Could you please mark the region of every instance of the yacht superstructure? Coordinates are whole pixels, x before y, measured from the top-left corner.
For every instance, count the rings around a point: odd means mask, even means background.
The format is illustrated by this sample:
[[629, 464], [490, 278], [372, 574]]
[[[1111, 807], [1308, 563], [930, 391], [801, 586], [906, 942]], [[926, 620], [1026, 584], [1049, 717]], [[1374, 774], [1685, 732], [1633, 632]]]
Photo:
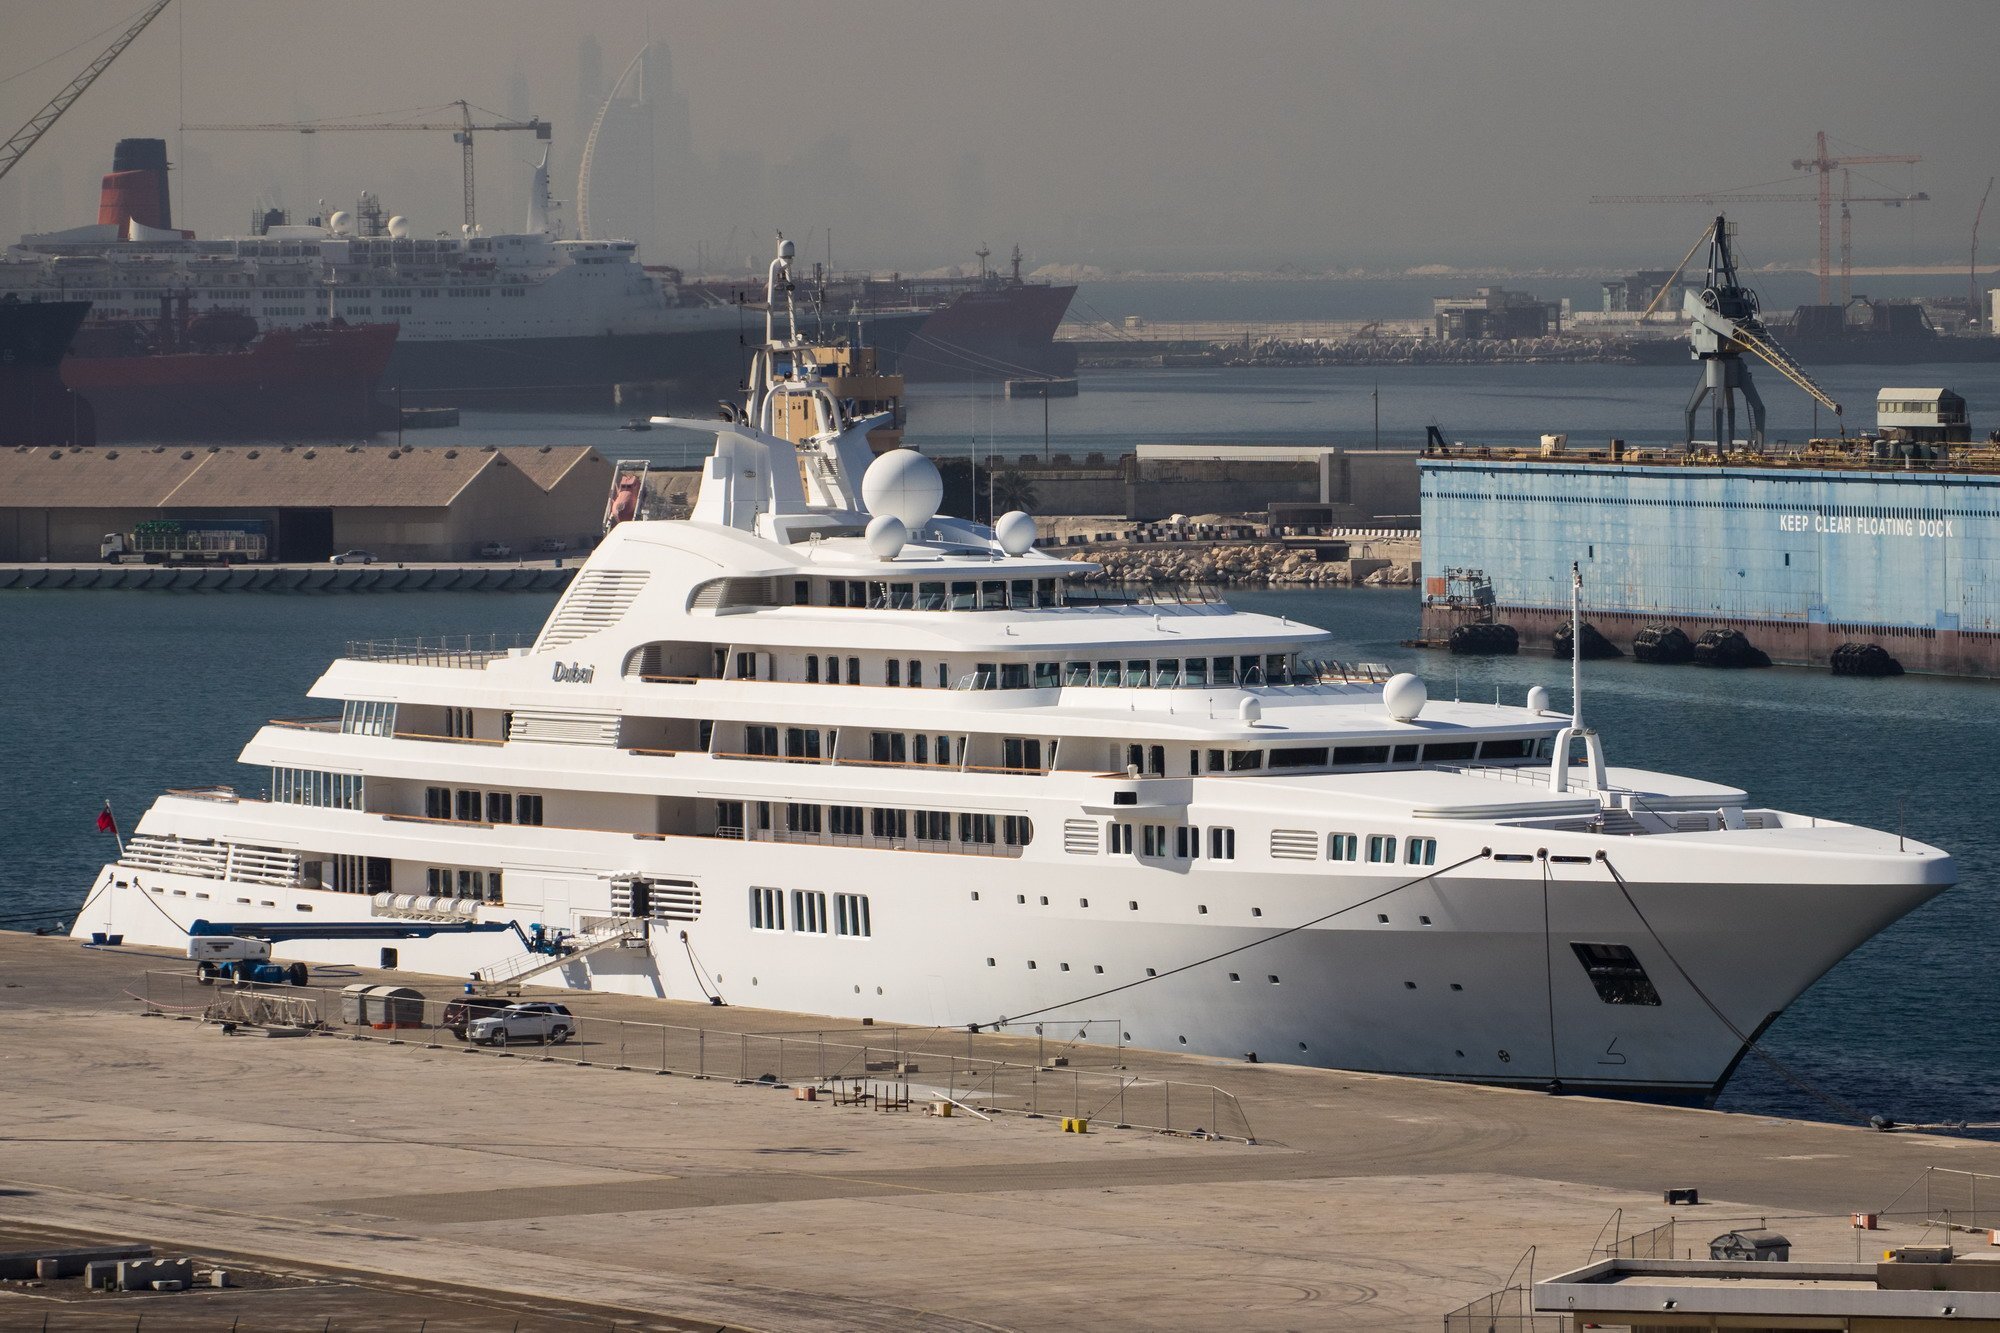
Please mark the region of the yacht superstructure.
[[[1754, 1034], [1847, 952], [1954, 882], [1950, 857], [1893, 835], [1762, 807], [1741, 789], [1608, 764], [1601, 743], [1534, 690], [1524, 707], [1427, 699], [1421, 681], [1324, 661], [1328, 634], [1189, 591], [1116, 594], [1089, 583], [1094, 567], [1035, 549], [1033, 519], [1010, 513], [989, 526], [940, 515], [937, 469], [909, 448], [874, 457], [865, 438], [879, 418], [851, 419], [776, 323], [788, 254], [772, 265], [767, 335], [745, 403], [721, 424], [688, 520], [616, 522], [531, 643], [474, 650], [356, 644], [310, 690], [339, 715], [265, 725], [241, 756], [270, 775], [263, 797], [210, 790], [163, 795], [92, 887], [73, 929], [180, 947], [190, 921], [478, 920], [642, 945], [584, 951], [538, 981], [914, 1024], [1107, 1023], [1136, 1045], [1405, 1074], [1702, 1100], [1718, 1090]], [[513, 946], [494, 933], [444, 933], [398, 944], [400, 967], [492, 983]], [[286, 959], [375, 965], [377, 944], [332, 937], [281, 946]], [[803, 400], [822, 428], [797, 443], [770, 430]]]

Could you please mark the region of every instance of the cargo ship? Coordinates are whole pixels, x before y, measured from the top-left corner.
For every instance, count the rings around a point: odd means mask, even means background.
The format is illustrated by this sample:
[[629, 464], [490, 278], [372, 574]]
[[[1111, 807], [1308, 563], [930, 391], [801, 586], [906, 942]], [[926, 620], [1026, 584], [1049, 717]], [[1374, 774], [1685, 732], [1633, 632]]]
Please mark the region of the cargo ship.
[[88, 301], [29, 302], [0, 295], [0, 445], [13, 446], [28, 444], [89, 445], [96, 441], [92, 406], [66, 386], [60, 372], [61, 363], [90, 310]]
[[[1808, 364], [1897, 365], [1983, 363], [2000, 361], [2000, 335], [1943, 331], [1933, 324], [1922, 302], [1914, 300], [1874, 300], [1858, 296], [1845, 304], [1812, 304], [1797, 306], [1787, 318], [1773, 318], [1770, 330], [1797, 359]], [[1638, 364], [1685, 364], [1691, 357], [1685, 340], [1678, 338], [1630, 339], [1620, 349]]]
[[[816, 266], [813, 276], [801, 275], [796, 286], [806, 299], [809, 323], [836, 330], [859, 326], [861, 341], [877, 350], [884, 366], [912, 382], [1043, 380], [1074, 376], [1076, 351], [1054, 338], [1078, 288], [1031, 280], [1022, 275], [1023, 256], [1017, 245], [1007, 274], [990, 268], [991, 251], [981, 248], [976, 276], [829, 276]], [[762, 295], [748, 278], [693, 285], [705, 298], [750, 312], [761, 308]]]
[[92, 406], [98, 440], [109, 443], [187, 438], [357, 438], [373, 434], [384, 416], [375, 396], [398, 340], [395, 323], [348, 324], [341, 320], [289, 328], [264, 328], [246, 312], [218, 308], [192, 315], [186, 294], [161, 297], [159, 318], [84, 324], [60, 370], [62, 381]]

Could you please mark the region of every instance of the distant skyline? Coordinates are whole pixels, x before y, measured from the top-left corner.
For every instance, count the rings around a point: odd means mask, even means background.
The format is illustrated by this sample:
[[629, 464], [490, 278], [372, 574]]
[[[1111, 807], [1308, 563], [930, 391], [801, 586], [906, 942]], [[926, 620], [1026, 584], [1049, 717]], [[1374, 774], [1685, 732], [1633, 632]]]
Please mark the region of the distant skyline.
[[[176, 221], [205, 235], [242, 233], [256, 206], [349, 208], [365, 188], [424, 234], [458, 227], [460, 158], [447, 133], [181, 133], [180, 123], [403, 118], [461, 97], [501, 115], [554, 121], [555, 194], [572, 205], [582, 145], [605, 95], [649, 38], [656, 41], [646, 114], [609, 123], [592, 208], [641, 241], [647, 262], [721, 270], [761, 261], [778, 229], [819, 260], [830, 227], [837, 266], [921, 271], [1022, 245], [1029, 263], [1120, 271], [1671, 267], [1714, 209], [1589, 203], [1591, 194], [1692, 193], [1743, 185], [1810, 195], [1815, 182], [1790, 167], [1825, 129], [1837, 153], [1921, 153], [1922, 164], [1858, 167], [1856, 193], [1928, 192], [1926, 204], [1853, 206], [1856, 265], [1964, 264], [1979, 195], [2000, 166], [1990, 7], [1979, 3], [1635, 3], [1630, 0], [1217, 5], [1200, 0], [988, 6], [867, 0], [811, 8], [612, 0], [483, 0], [478, 6], [284, 0], [177, 0], [0, 185], [0, 237], [94, 221], [97, 185], [119, 137], [163, 137], [176, 164]], [[59, 90], [141, 7], [137, 0], [1, 0], [0, 115], [9, 133]], [[480, 217], [489, 230], [520, 228], [536, 146], [528, 135], [488, 134], [477, 141]], [[1733, 207], [1748, 264], [1813, 262], [1817, 214], [1810, 202]], [[1990, 207], [1981, 254], [2000, 254], [2000, 202]]]

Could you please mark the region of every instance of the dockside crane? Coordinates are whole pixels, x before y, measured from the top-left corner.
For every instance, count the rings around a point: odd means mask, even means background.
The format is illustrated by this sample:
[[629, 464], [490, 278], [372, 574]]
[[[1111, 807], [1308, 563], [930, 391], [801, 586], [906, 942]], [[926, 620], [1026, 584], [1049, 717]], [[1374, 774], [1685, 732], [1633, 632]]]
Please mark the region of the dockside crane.
[[540, 142], [552, 139], [552, 124], [535, 117], [525, 121], [496, 120], [486, 123], [475, 123], [473, 113], [476, 109], [487, 115], [497, 115], [460, 99], [436, 110], [458, 110], [458, 121], [403, 121], [359, 122], [338, 120], [286, 123], [218, 124], [186, 124], [181, 127], [184, 131], [215, 132], [288, 132], [304, 134], [357, 131], [376, 132], [402, 131], [451, 132], [462, 153], [463, 203], [464, 224], [468, 230], [477, 227], [475, 183], [474, 142], [475, 133], [518, 131], [533, 132]]
[[55, 97], [29, 119], [0, 149], [0, 178], [4, 178], [35, 144], [117, 58], [172, 1], [155, 0], [152, 4]]
[[1884, 164], [1915, 164], [1923, 160], [1919, 154], [1854, 154], [1835, 156], [1828, 153], [1826, 133], [1820, 130], [1817, 135], [1815, 156], [1791, 161], [1792, 170], [1813, 172], [1817, 177], [1815, 192], [1765, 192], [1752, 189], [1680, 194], [1591, 196], [1591, 203], [1663, 205], [1694, 204], [1729, 206], [1753, 203], [1816, 203], [1819, 217], [1817, 271], [1820, 304], [1831, 302], [1832, 282], [1831, 265], [1832, 173], [1840, 172], [1841, 296], [1843, 303], [1851, 297], [1851, 203], [1875, 203], [1894, 207], [1931, 200], [1927, 192], [1915, 191], [1901, 194], [1853, 195], [1851, 172], [1857, 166]]
[[1696, 418], [1705, 398], [1709, 402], [1717, 451], [1725, 451], [1734, 443], [1736, 418], [1735, 396], [1740, 392], [1751, 415], [1750, 445], [1754, 450], [1764, 444], [1766, 413], [1742, 354], [1747, 351], [1767, 363], [1840, 419], [1842, 410], [1792, 357], [1784, 352], [1761, 322], [1759, 301], [1754, 291], [1740, 283], [1732, 250], [1732, 229], [1723, 216], [1716, 217], [1707, 234], [1709, 246], [1707, 282], [1700, 292], [1689, 291], [1684, 294], [1684, 311], [1690, 323], [1691, 355], [1702, 363], [1703, 375], [1689, 401], [1686, 414], [1687, 444], [1694, 445]]

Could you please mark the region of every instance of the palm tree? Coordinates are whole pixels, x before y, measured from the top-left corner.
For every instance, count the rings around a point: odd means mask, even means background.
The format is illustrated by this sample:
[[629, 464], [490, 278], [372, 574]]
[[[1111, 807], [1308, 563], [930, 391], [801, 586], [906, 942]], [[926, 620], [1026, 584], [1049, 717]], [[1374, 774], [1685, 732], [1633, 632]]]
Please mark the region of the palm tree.
[[1037, 504], [1037, 496], [1033, 482], [1016, 469], [1008, 469], [993, 476], [990, 483], [990, 506], [993, 511], [1003, 513], [1015, 510], [1032, 511]]

